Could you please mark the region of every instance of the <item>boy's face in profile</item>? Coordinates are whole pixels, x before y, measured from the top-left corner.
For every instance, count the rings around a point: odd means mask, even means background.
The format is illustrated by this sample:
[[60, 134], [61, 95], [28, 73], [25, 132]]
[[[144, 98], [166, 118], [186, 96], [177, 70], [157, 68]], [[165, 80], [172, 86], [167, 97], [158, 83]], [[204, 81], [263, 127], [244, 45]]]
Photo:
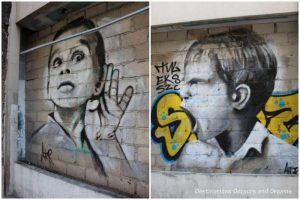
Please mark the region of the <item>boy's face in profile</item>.
[[[95, 89], [95, 85], [99, 80], [99, 68], [95, 62], [92, 50], [95, 49], [96, 38], [93, 43], [90, 39], [94, 37], [79, 36], [53, 45], [51, 53], [51, 59], [49, 67], [49, 91], [50, 97], [57, 106], [68, 108], [72, 108], [80, 106], [86, 102], [92, 95]], [[69, 30], [60, 35], [57, 39], [63, 38], [85, 30], [87, 29], [83, 26], [81, 26]]]
[[233, 111], [233, 109], [227, 95], [227, 85], [220, 78], [216, 71], [215, 67], [211, 66], [211, 61], [208, 55], [203, 54], [200, 56], [198, 52], [194, 51], [191, 56], [191, 61], [186, 64], [184, 78], [185, 83], [181, 90], [181, 95], [183, 98], [182, 106], [188, 109], [196, 120], [197, 127], [196, 131], [200, 140], [206, 140], [214, 137], [226, 130], [230, 130], [230, 115]]

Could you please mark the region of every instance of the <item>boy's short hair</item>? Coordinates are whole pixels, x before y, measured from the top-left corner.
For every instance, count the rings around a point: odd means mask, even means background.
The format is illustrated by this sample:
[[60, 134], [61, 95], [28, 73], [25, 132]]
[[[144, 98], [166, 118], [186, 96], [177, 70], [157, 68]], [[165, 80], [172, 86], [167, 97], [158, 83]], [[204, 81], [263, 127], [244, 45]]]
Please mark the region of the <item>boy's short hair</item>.
[[[202, 56], [206, 55], [210, 58], [212, 67], [214, 67], [220, 77], [228, 86], [228, 95], [232, 95], [238, 85], [243, 83], [248, 85], [251, 89], [251, 103], [254, 105], [259, 107], [264, 105], [274, 88], [274, 84], [277, 71], [277, 60], [272, 50], [266, 43], [264, 39], [252, 31], [245, 29], [240, 29], [232, 31], [210, 36], [192, 44], [188, 51], [184, 63], [185, 68], [189, 62], [200, 62]], [[197, 54], [195, 59], [195, 53]]]

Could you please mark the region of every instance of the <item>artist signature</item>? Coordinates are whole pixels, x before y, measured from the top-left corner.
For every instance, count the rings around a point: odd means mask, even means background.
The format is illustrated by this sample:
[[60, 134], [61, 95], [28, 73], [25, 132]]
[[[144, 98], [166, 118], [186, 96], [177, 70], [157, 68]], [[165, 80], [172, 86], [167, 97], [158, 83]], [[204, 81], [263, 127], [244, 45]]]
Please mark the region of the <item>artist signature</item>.
[[284, 173], [287, 174], [298, 174], [298, 167], [289, 167], [287, 162], [285, 168]]
[[48, 160], [50, 165], [54, 165], [54, 164], [51, 158], [52, 150], [50, 147], [48, 150], [44, 149], [44, 146], [42, 141], [42, 151], [41, 158], [41, 162], [46, 161]]

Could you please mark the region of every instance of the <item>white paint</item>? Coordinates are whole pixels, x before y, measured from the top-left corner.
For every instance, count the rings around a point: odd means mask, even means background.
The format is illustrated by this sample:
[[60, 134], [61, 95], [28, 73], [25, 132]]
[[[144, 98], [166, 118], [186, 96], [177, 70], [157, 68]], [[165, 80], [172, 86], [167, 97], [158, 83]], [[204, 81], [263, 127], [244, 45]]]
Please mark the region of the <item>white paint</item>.
[[[151, 177], [152, 183], [151, 197], [156, 198], [228, 198], [298, 198], [298, 176], [284, 175], [257, 175], [235, 174], [210, 174], [178, 172], [160, 172], [152, 171]], [[218, 192], [217, 190], [221, 190], [226, 191], [231, 191], [231, 194]], [[206, 188], [208, 192], [205, 193]]]
[[19, 84], [18, 101], [18, 131], [17, 142], [18, 160], [24, 160], [25, 158], [25, 80], [19, 80]]
[[14, 171], [15, 175], [14, 182], [14, 194], [16, 197], [29, 198], [119, 198], [124, 196], [118, 194], [104, 189], [100, 189], [96, 187], [88, 185], [79, 181], [59, 175], [25, 164], [18, 163], [14, 163]]
[[10, 133], [9, 136], [10, 144], [8, 145], [9, 149], [9, 167], [10, 165], [9, 172], [10, 170], [9, 179], [9, 183], [8, 188], [9, 192], [11, 192], [13, 188], [12, 187], [13, 183], [12, 185], [13, 180], [16, 175], [16, 174], [12, 172], [13, 167], [12, 163], [16, 161], [17, 159], [17, 144], [18, 126], [18, 106], [14, 104], [13, 103], [10, 107], [9, 120], [9, 129]]
[[285, 13], [298, 12], [298, 7], [297, 2], [187, 2], [151, 2], [151, 24], [152, 26], [186, 22], [204, 20], [222, 19], [226, 18], [241, 17], [274, 14]]

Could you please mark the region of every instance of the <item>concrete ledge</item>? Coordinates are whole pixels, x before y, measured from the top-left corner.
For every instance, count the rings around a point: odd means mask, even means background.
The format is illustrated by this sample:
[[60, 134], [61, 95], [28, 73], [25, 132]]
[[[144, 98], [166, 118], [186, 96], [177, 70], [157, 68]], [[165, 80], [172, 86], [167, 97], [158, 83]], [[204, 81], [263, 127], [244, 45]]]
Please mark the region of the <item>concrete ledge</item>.
[[225, 198], [298, 198], [298, 175], [276, 175], [272, 174], [268, 175], [248, 174], [205, 174], [199, 173], [177, 172], [164, 172], [152, 171], [151, 178], [151, 197], [154, 198]]
[[18, 197], [29, 198], [116, 198], [127, 197], [105, 189], [100, 188], [60, 175], [38, 168], [34, 166], [19, 162], [15, 162], [14, 165], [14, 183], [14, 196]]

